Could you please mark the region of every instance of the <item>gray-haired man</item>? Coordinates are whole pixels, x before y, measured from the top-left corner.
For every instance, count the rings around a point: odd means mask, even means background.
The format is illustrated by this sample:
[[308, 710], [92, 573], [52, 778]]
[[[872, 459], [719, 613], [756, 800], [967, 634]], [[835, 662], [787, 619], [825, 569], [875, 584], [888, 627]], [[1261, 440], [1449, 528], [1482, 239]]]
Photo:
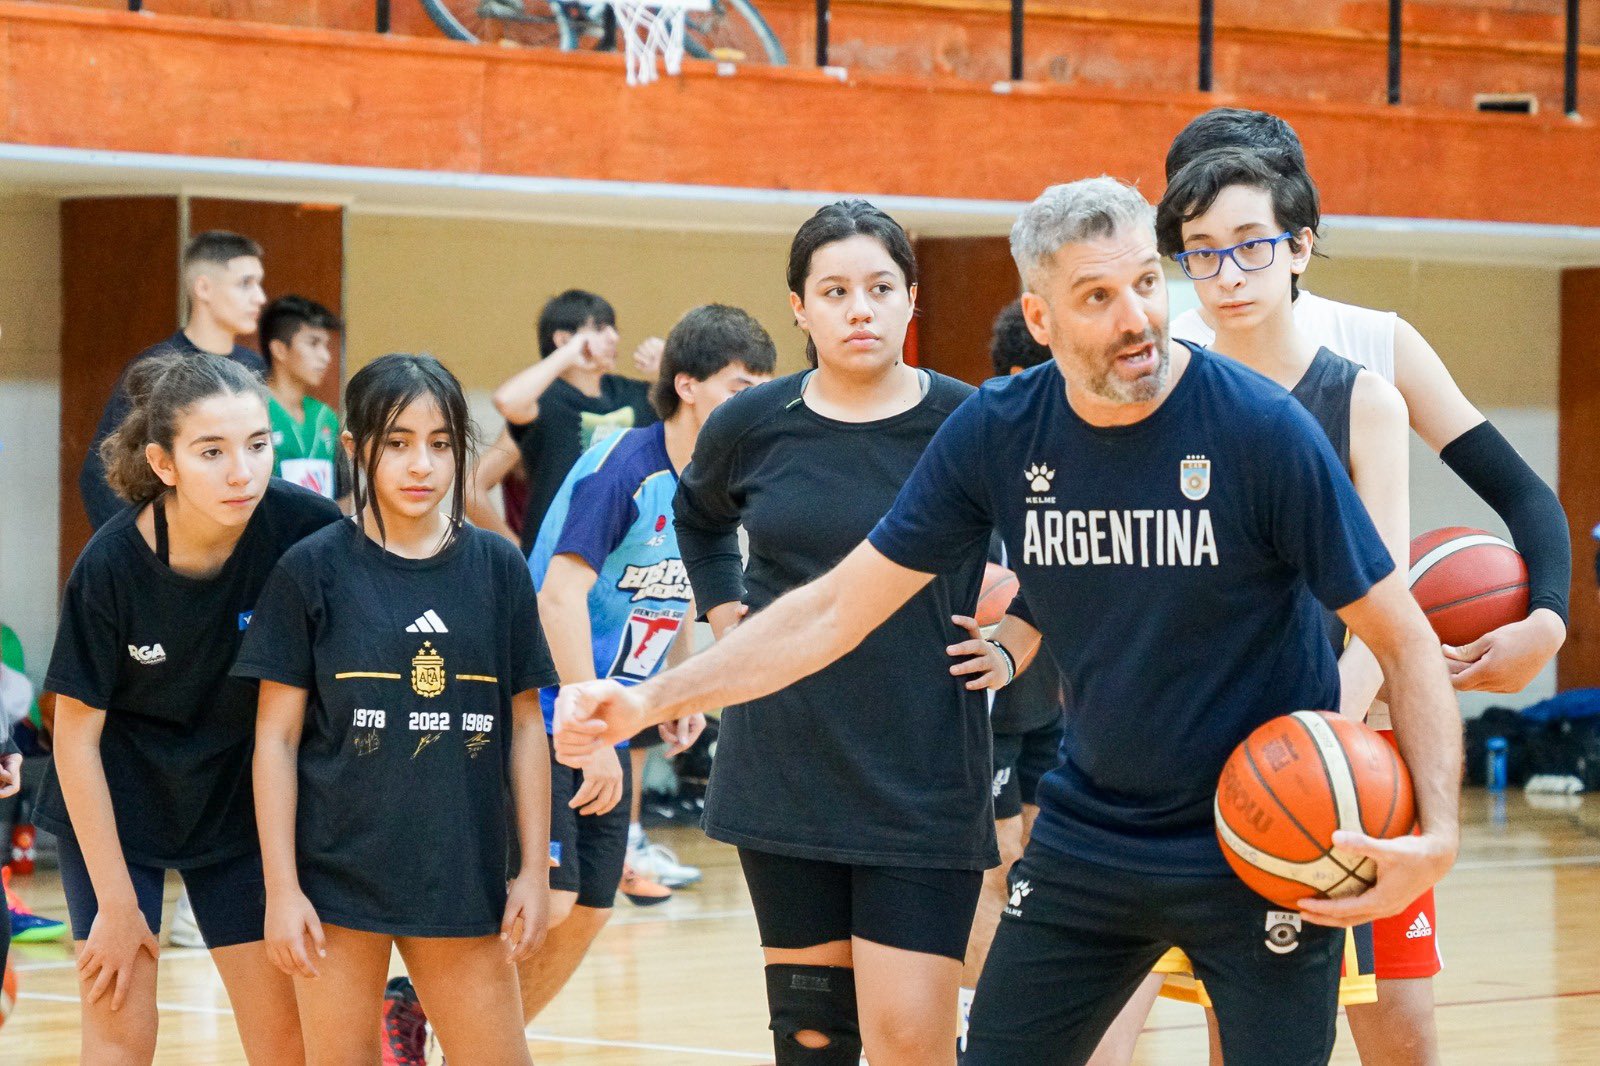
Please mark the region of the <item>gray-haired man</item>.
[[[1438, 645], [1321, 431], [1288, 392], [1212, 352], [1167, 340], [1167, 301], [1148, 204], [1132, 188], [1104, 177], [1049, 189], [1023, 213], [1011, 235], [1030, 332], [1052, 349], [1054, 362], [984, 387], [947, 420], [880, 526], [830, 574], [782, 598], [705, 654], [634, 689], [592, 682], [563, 690], [556, 748], [567, 759], [653, 723], [765, 694], [839, 657], [931, 579], [999, 530], [1021, 583], [1029, 617], [1008, 617], [998, 637], [1019, 662], [1042, 634], [1071, 692], [1062, 766], [1040, 782], [1040, 813], [1027, 854], [1012, 874], [1010, 901], [976, 996], [967, 1056], [968, 1065], [1083, 1063], [1130, 992], [1169, 945], [1185, 948], [1213, 997], [1229, 1066], [1325, 1063], [1333, 1046], [1341, 935], [1331, 930], [1396, 911], [1446, 872], [1455, 855], [1460, 726]], [[1344, 849], [1379, 861], [1377, 885], [1348, 901], [1306, 901], [1302, 915], [1275, 911], [1228, 872], [1212, 830], [1211, 801], [1225, 757], [1258, 724], [1293, 709], [1338, 706], [1338, 671], [1319, 622], [1320, 599], [1374, 650], [1389, 681], [1397, 736], [1414, 776], [1422, 834], [1397, 841], [1339, 840]], [[1293, 926], [1294, 937], [1266, 940], [1273, 923]]]

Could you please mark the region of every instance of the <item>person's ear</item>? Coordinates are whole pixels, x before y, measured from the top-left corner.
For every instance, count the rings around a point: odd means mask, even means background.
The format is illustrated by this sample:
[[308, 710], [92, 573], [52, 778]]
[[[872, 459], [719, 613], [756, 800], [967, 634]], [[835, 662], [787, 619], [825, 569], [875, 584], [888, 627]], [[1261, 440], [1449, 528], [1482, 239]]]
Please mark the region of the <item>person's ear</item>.
[[908, 290], [910, 308], [915, 313], [918, 291], [918, 285], [912, 282]]
[[674, 377], [674, 389], [681, 403], [692, 407], [695, 402], [695, 393], [698, 382], [692, 375], [686, 372], [678, 372]]
[[353, 435], [348, 429], [341, 431], [340, 438], [340, 443], [344, 451], [347, 458], [354, 464], [356, 459], [355, 452], [355, 444]]
[[174, 457], [167, 450], [157, 443], [151, 442], [145, 445], [145, 457], [152, 469], [163, 484], [170, 488], [176, 485], [178, 478]]
[[1291, 271], [1295, 274], [1302, 274], [1309, 264], [1315, 240], [1315, 233], [1307, 226], [1294, 235], [1294, 244], [1298, 247], [1294, 250], [1291, 262]]
[[574, 332], [569, 330], [557, 330], [552, 332], [552, 342], [554, 349], [559, 349], [568, 343], [574, 335]]
[[269, 358], [269, 365], [275, 367], [289, 355], [291, 350], [290, 346], [281, 340], [274, 339], [267, 342]]
[[806, 318], [803, 300], [798, 294], [790, 292], [789, 297], [792, 311], [797, 325], [801, 330], [809, 332], [809, 327]]
[[1024, 320], [1031, 336], [1040, 344], [1048, 347], [1050, 343], [1050, 309], [1045, 300], [1035, 292], [1023, 292], [1021, 299], [1021, 308]]

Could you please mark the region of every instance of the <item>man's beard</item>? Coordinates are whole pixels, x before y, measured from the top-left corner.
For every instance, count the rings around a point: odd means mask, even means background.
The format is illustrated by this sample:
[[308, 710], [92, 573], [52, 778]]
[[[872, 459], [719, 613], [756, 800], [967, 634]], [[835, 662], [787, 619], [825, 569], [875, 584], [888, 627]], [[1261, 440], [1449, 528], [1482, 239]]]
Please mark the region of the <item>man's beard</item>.
[[[1158, 397], [1167, 385], [1170, 374], [1170, 347], [1164, 330], [1152, 329], [1137, 334], [1133, 333], [1124, 334], [1103, 352], [1103, 358], [1094, 364], [1098, 369], [1085, 384], [1088, 391], [1101, 398], [1119, 404], [1147, 403]], [[1116, 362], [1119, 354], [1141, 344], [1154, 344], [1157, 357], [1156, 368], [1130, 382], [1121, 378], [1116, 374]]]

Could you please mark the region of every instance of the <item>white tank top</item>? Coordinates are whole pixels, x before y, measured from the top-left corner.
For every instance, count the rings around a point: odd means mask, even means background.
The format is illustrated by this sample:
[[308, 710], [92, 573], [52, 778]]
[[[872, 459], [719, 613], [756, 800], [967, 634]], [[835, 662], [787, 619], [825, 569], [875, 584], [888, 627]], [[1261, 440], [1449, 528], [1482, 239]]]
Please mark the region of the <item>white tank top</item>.
[[[1375, 310], [1326, 299], [1302, 290], [1293, 304], [1296, 327], [1314, 343], [1350, 360], [1394, 383], [1394, 345], [1396, 313]], [[1204, 320], [1196, 308], [1181, 314], [1169, 324], [1172, 337], [1209, 347], [1215, 341], [1215, 332]], [[1384, 701], [1375, 701], [1368, 713], [1367, 724], [1376, 729], [1391, 729], [1389, 710]]]
[[[1392, 384], [1394, 380], [1394, 342], [1397, 317], [1396, 312], [1375, 310], [1323, 298], [1302, 290], [1293, 304], [1296, 327], [1313, 342], [1374, 372]], [[1196, 308], [1178, 315], [1169, 326], [1172, 337], [1209, 347], [1215, 340], [1215, 332], [1204, 320]]]

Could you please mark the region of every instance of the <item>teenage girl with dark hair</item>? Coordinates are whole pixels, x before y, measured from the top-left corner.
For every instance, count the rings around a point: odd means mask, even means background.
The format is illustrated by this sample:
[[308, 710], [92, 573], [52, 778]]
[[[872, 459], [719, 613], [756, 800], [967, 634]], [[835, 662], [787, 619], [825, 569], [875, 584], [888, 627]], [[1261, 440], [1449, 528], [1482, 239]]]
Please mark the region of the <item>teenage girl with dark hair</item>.
[[227, 989], [246, 1056], [253, 1063], [299, 1063], [303, 1054], [292, 985], [270, 962], [263, 941], [263, 879], [251, 799], [250, 765], [256, 686], [228, 675], [262, 588], [281, 555], [300, 539], [340, 517], [332, 502], [270, 477], [273, 461], [264, 387], [251, 372], [221, 357], [204, 354], [150, 357], [127, 374], [130, 414], [100, 447], [110, 484], [130, 506], [109, 520], [84, 549], [69, 577], [46, 687], [57, 694], [53, 762], [40, 797], [38, 823], [61, 837], [61, 880], [73, 928], [82, 995], [82, 1061], [97, 1063], [149, 1063], [154, 1057], [157, 1028], [157, 942], [166, 869], [180, 870], [203, 935]]
[[[954, 1062], [957, 992], [966, 941], [984, 870], [998, 860], [989, 798], [990, 750], [985, 699], [952, 677], [946, 647], [960, 632], [951, 621], [975, 603], [984, 560], [980, 553], [956, 576], [939, 578], [846, 658], [785, 690], [726, 711], [705, 810], [708, 835], [738, 845], [765, 949], [769, 1003], [779, 1064], [856, 1064], [864, 1046], [875, 1066]], [[916, 267], [908, 239], [896, 221], [864, 201], [843, 201], [821, 209], [795, 235], [787, 271], [792, 305], [814, 369], [748, 390], [724, 403], [705, 424], [675, 503], [677, 533], [696, 596], [720, 638], [740, 617], [828, 570], [866, 535], [890, 505], [937, 428], [973, 389], [963, 383], [907, 365], [902, 350], [916, 297]], [[736, 536], [741, 524], [749, 535], [749, 566], [742, 567]]]
[[[505, 539], [462, 523], [460, 485], [467, 466], [471, 433], [465, 400], [457, 380], [432, 356], [387, 355], [360, 370], [348, 383], [345, 445], [355, 470], [355, 519], [326, 529], [291, 551], [269, 581], [235, 673], [261, 680], [255, 767], [267, 895], [267, 943], [274, 962], [293, 977], [308, 1051], [319, 1062], [369, 1065], [380, 1058], [379, 1014], [392, 948], [398, 947], [451, 1063], [529, 1063], [514, 967], [540, 944], [546, 923], [550, 770], [538, 689], [556, 682], [526, 563]], [[506, 855], [513, 827], [525, 862], [507, 887]], [[451, 861], [437, 862], [440, 841], [450, 841]]]

